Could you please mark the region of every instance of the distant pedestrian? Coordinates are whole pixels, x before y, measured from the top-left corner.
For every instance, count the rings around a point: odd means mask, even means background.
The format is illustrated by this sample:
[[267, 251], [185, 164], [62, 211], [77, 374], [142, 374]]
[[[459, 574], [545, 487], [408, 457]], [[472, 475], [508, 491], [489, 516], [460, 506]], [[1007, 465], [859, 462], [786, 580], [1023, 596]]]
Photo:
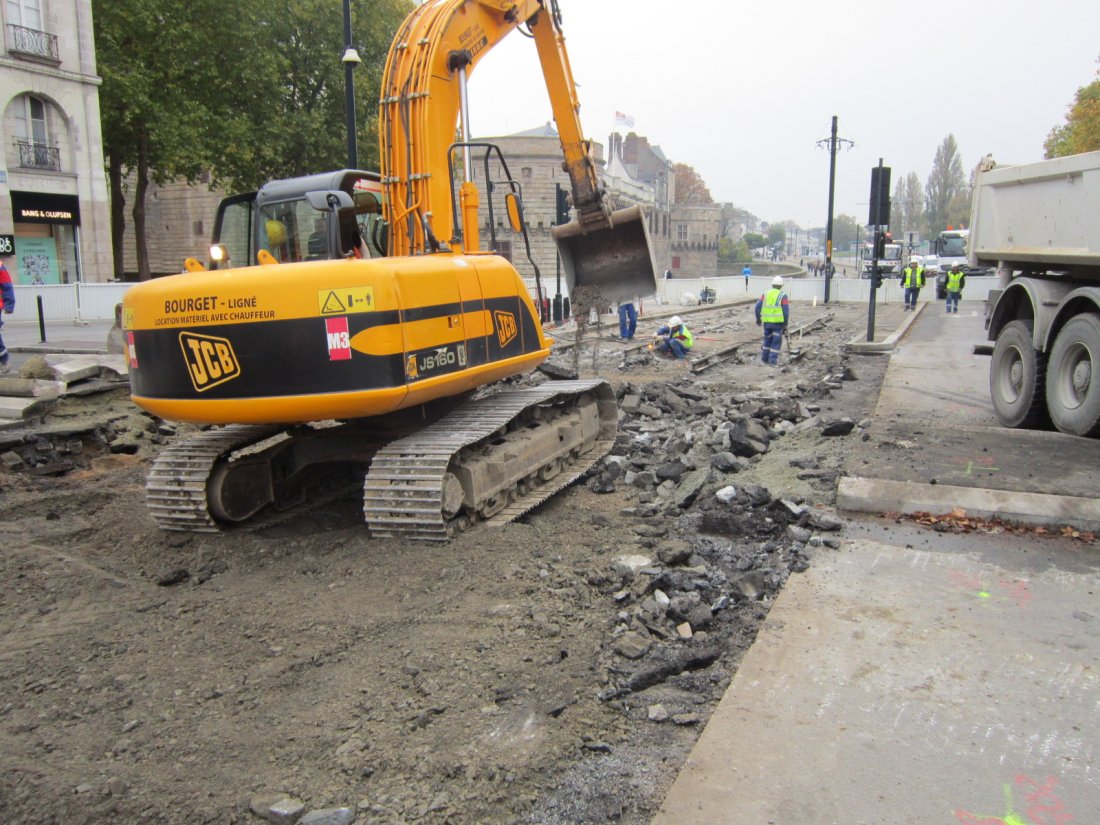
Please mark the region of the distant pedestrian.
[[[0, 260], [0, 300], [2, 300], [2, 312], [13, 313], [15, 308], [15, 293], [12, 278], [2, 260]], [[2, 336], [0, 336], [0, 374], [10, 373], [10, 355], [3, 342]], [[0, 327], [3, 327], [2, 313], [0, 313]]]
[[667, 280], [671, 280], [673, 276], [670, 268], [666, 268], [664, 275], [664, 279]]
[[637, 324], [637, 311], [633, 300], [628, 300], [619, 303], [618, 310], [620, 329], [620, 337], [624, 342], [633, 341]]
[[958, 305], [965, 282], [965, 274], [961, 269], [960, 263], [955, 262], [951, 267], [946, 276], [946, 312], [949, 314], [958, 314]]
[[783, 278], [777, 275], [772, 282], [772, 288], [762, 295], [755, 305], [755, 315], [757, 326], [763, 326], [763, 342], [761, 354], [761, 362], [770, 366], [777, 366], [782, 343], [789, 321], [789, 298], [783, 290]]
[[904, 311], [915, 311], [919, 293], [925, 282], [925, 271], [918, 258], [914, 257], [909, 260], [909, 265], [904, 269], [902, 274], [905, 302]]
[[742, 271], [742, 274], [744, 278], [746, 293], [749, 288], [750, 279], [752, 275], [752, 271], [750, 266], [746, 264]]

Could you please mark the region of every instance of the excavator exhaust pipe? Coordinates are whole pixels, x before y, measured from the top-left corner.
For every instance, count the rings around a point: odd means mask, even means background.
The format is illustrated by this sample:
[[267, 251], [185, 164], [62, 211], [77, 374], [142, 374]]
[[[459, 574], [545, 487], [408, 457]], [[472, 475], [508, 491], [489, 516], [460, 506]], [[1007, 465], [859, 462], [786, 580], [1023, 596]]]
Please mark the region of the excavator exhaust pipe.
[[552, 234], [559, 252], [571, 302], [576, 307], [608, 307], [622, 301], [655, 294], [657, 290], [657, 279], [647, 224], [639, 205], [611, 212], [609, 225], [589, 227], [586, 232], [577, 220], [552, 228]]

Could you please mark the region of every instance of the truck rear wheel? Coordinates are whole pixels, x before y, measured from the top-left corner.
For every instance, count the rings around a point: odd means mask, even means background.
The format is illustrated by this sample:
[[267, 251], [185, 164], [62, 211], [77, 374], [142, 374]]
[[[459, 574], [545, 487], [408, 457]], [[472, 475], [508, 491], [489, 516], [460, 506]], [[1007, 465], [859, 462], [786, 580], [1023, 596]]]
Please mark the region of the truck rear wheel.
[[1046, 402], [1052, 422], [1059, 431], [1080, 436], [1100, 435], [1100, 376], [1095, 376], [1095, 370], [1100, 364], [1100, 316], [1093, 314], [1082, 314], [1071, 319], [1058, 334], [1049, 356], [1046, 386]]
[[1035, 350], [1032, 338], [1032, 325], [1030, 321], [1017, 320], [1007, 323], [996, 339], [990, 366], [990, 382], [991, 398], [996, 416], [1003, 426], [1014, 428], [1043, 428], [1049, 421], [1044, 401], [1044, 381], [1047, 363], [1045, 354]]

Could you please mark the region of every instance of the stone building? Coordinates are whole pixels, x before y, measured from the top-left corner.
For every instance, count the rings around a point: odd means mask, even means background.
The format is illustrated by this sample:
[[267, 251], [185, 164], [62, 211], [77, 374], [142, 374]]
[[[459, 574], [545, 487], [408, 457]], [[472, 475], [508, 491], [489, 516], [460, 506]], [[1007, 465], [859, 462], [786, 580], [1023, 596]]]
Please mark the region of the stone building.
[[91, 0], [8, 0], [1, 7], [5, 46], [0, 58], [0, 137], [5, 161], [0, 173], [0, 252], [17, 284], [99, 282], [112, 278], [108, 196], [104, 166], [98, 89], [101, 81], [96, 72]]
[[[185, 180], [179, 180], [160, 185], [150, 183], [145, 199], [147, 244], [151, 276], [180, 273], [186, 258], [193, 257], [206, 264], [218, 205], [227, 192], [221, 188], [212, 190], [204, 183], [188, 184]], [[138, 269], [133, 221], [127, 220], [124, 232], [124, 268], [127, 273], [136, 273]], [[133, 175], [123, 184], [128, 192], [133, 192]]]
[[672, 272], [674, 276], [698, 278], [716, 276], [718, 269], [718, 246], [721, 234], [722, 220], [722, 207], [718, 204], [700, 206], [674, 205], [671, 211], [672, 236], [669, 245]]
[[[550, 122], [540, 127], [513, 135], [484, 138], [499, 147], [511, 174], [521, 187], [525, 219], [530, 237], [532, 257], [543, 279], [544, 295], [553, 298], [557, 293], [557, 252], [549, 229], [557, 222], [557, 192], [560, 187], [568, 195], [571, 191], [569, 178], [562, 168], [562, 153], [559, 135]], [[655, 264], [658, 274], [671, 264], [669, 252], [671, 195], [675, 188], [672, 165], [658, 147], [651, 147], [646, 139], [632, 133], [624, 137], [614, 132], [608, 140], [609, 152], [605, 161], [602, 145], [592, 142], [599, 177], [613, 209], [642, 204], [651, 238]], [[534, 278], [534, 268], [527, 259], [521, 236], [512, 236], [505, 218], [498, 210], [494, 216], [499, 235], [497, 247], [526, 279]], [[488, 234], [488, 216], [483, 197], [482, 209], [483, 233]], [[484, 174], [475, 163], [475, 180], [482, 191]], [[503, 175], [498, 164], [490, 164], [490, 175]]]
[[655, 265], [659, 275], [672, 266], [670, 245], [671, 233], [670, 215], [672, 199], [675, 189], [675, 175], [672, 162], [668, 160], [659, 146], [650, 145], [647, 138], [632, 132], [621, 138], [616, 132], [611, 135], [609, 143], [614, 166], [609, 164], [607, 184], [609, 193], [618, 193], [619, 177], [612, 177], [612, 170], [620, 166], [625, 169], [630, 181], [645, 188], [644, 192], [624, 203], [616, 203], [616, 207], [628, 205], [633, 202], [646, 204]]

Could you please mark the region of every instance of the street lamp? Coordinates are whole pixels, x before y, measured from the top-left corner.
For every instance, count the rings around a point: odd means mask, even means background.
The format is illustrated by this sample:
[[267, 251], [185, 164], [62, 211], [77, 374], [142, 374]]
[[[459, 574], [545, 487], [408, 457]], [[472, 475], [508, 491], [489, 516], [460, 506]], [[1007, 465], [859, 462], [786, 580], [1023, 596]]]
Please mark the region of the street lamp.
[[358, 169], [356, 137], [355, 132], [356, 127], [354, 93], [354, 81], [353, 74], [354, 68], [362, 62], [356, 50], [352, 45], [350, 0], [343, 0], [345, 47], [341, 60], [345, 68], [346, 114], [348, 154], [348, 169]]

